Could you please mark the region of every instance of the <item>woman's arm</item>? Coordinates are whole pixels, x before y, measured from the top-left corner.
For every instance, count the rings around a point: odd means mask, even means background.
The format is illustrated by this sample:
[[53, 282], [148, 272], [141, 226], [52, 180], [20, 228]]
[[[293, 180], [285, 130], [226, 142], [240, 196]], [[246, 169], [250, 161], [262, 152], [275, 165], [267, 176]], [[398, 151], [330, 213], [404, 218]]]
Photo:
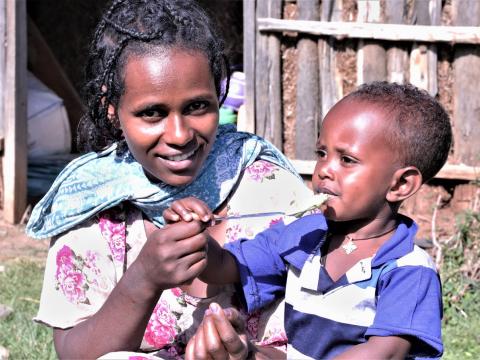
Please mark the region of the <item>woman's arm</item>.
[[203, 225], [198, 222], [174, 224], [164, 229], [155, 229], [153, 225], [146, 223], [147, 241], [136, 259], [128, 269], [110, 294], [101, 308], [92, 316], [72, 328], [66, 330], [54, 329], [54, 342], [59, 358], [96, 358], [109, 352], [135, 350], [139, 349], [146, 326], [154, 308], [163, 290], [176, 286], [194, 278], [205, 267], [205, 255], [206, 235], [202, 233]]

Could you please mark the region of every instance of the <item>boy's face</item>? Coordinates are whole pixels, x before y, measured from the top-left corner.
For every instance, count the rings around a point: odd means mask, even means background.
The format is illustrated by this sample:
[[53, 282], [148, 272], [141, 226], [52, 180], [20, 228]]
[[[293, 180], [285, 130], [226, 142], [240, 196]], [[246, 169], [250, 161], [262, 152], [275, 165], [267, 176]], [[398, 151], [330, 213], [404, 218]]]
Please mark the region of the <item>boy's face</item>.
[[387, 143], [385, 136], [388, 124], [387, 114], [379, 106], [369, 102], [352, 99], [345, 99], [336, 104], [325, 117], [317, 144], [318, 158], [312, 181], [313, 189], [317, 192], [322, 192], [332, 195], [327, 203], [325, 215], [328, 219], [336, 221], [369, 220], [386, 216], [391, 213], [386, 196], [392, 184], [394, 172], [400, 167], [397, 161], [398, 157], [391, 144]]

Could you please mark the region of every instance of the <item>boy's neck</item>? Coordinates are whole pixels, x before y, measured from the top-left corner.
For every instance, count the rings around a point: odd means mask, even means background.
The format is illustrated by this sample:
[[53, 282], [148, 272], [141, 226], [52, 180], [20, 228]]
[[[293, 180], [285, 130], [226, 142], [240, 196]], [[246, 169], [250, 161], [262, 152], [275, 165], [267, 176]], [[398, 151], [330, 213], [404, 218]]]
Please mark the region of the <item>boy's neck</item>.
[[356, 220], [340, 222], [332, 221], [328, 221], [329, 231], [332, 235], [339, 235], [348, 236], [353, 239], [366, 239], [381, 236], [383, 233], [388, 232], [396, 228], [398, 223], [398, 214], [391, 214], [393, 215], [386, 218], [378, 218], [371, 220]]

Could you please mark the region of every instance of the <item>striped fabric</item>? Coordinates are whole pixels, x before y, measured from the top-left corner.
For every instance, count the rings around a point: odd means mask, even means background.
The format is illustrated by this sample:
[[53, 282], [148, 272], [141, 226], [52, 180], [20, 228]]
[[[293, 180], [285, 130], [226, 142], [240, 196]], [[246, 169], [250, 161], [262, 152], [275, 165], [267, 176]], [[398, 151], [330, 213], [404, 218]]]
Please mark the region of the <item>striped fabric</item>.
[[246, 303], [250, 311], [261, 307], [276, 297], [285, 294], [285, 326], [289, 340], [288, 359], [329, 359], [353, 346], [367, 341], [369, 336], [410, 336], [416, 339], [412, 342], [411, 357], [440, 357], [443, 351], [441, 336], [441, 322], [442, 310], [440, 282], [435, 267], [428, 254], [413, 244], [417, 226], [411, 219], [401, 216], [399, 226], [391, 238], [382, 246], [374, 257], [361, 260], [337, 281], [333, 281], [320, 263], [321, 251], [327, 228], [324, 216], [317, 214], [302, 218], [289, 224], [279, 224], [259, 235], [256, 239], [228, 244], [228, 248], [238, 260]]

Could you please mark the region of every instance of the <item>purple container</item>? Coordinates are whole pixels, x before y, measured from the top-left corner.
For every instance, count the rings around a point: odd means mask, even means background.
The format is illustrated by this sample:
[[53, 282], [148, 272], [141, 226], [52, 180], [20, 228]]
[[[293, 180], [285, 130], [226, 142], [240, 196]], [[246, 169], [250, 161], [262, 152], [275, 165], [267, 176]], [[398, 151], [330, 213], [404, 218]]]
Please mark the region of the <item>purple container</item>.
[[[231, 74], [231, 76], [228, 94], [222, 106], [228, 108], [232, 109], [233, 111], [237, 112], [240, 106], [244, 103], [245, 97], [245, 73], [236, 71]], [[225, 87], [225, 81], [223, 85]]]

